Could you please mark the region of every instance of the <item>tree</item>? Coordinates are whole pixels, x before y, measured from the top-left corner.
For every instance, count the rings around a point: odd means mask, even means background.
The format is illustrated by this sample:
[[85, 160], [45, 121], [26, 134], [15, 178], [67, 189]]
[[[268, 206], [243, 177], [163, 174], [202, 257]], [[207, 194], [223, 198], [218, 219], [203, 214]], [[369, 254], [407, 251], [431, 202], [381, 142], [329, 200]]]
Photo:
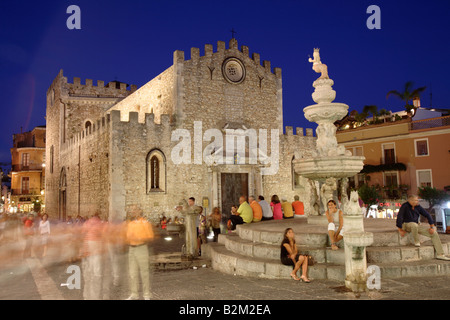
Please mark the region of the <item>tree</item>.
[[378, 107], [375, 105], [366, 105], [365, 107], [364, 105], [363, 112], [364, 114], [368, 114], [371, 113], [373, 118], [373, 121], [375, 121], [377, 116], [378, 116]]
[[377, 189], [373, 186], [368, 186], [367, 184], [363, 184], [358, 190], [358, 193], [362, 201], [370, 207], [370, 206], [378, 203], [379, 199], [381, 199], [381, 196]]
[[411, 102], [416, 97], [420, 97], [420, 95], [426, 88], [426, 86], [414, 89], [413, 88], [413, 82], [411, 81], [407, 81], [409, 82], [406, 82], [405, 86], [402, 92], [400, 92], [396, 90], [392, 90], [388, 92], [386, 97], [388, 100], [389, 96], [393, 95], [405, 102], [405, 109], [407, 112], [411, 112], [411, 109], [415, 109]]
[[419, 197], [429, 202], [429, 210], [431, 210], [434, 206], [435, 205], [441, 202], [450, 200], [450, 195], [447, 194], [446, 191], [426, 186], [427, 187], [419, 187], [418, 189], [418, 193]]

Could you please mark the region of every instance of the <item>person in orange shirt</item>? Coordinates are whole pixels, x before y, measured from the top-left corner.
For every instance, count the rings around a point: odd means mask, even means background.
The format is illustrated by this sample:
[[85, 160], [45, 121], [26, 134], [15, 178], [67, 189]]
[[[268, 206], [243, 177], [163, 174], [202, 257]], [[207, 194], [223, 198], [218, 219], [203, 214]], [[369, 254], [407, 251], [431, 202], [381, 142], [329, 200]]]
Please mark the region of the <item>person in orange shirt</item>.
[[299, 201], [299, 196], [297, 195], [294, 196], [294, 201], [292, 204], [294, 211], [295, 214], [294, 217], [298, 217], [304, 215], [304, 206], [303, 202]]
[[262, 209], [259, 203], [256, 201], [254, 196], [250, 196], [249, 198], [249, 202], [253, 212], [253, 221], [251, 222], [257, 222], [261, 221], [262, 217]]
[[148, 242], [155, 237], [151, 225], [143, 216], [143, 210], [136, 206], [132, 206], [129, 213], [132, 218], [132, 220], [127, 224], [126, 237], [129, 248], [128, 258], [129, 262], [130, 289], [131, 293], [127, 300], [137, 300], [139, 297], [138, 287], [139, 289], [139, 275], [141, 279], [143, 294], [145, 300], [150, 300], [151, 296], [150, 285], [149, 262], [149, 257]]

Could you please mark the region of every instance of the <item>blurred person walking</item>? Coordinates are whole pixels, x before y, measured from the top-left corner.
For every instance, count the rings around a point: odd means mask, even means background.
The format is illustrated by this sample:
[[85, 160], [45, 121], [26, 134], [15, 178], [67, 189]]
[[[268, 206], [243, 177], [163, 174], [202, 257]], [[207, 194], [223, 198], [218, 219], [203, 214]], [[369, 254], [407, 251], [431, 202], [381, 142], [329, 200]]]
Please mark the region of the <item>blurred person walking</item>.
[[41, 238], [41, 245], [43, 246], [43, 250], [42, 257], [43, 258], [46, 256], [47, 252], [48, 240], [50, 233], [50, 223], [48, 219], [48, 214], [43, 214], [42, 219], [39, 224], [39, 231]]
[[28, 214], [28, 215], [23, 221], [23, 233], [25, 237], [25, 246], [23, 254], [24, 259], [32, 257], [32, 252], [33, 240], [35, 232], [34, 225], [34, 215], [32, 214]]
[[81, 231], [83, 238], [83, 245], [81, 254], [82, 258], [82, 272], [84, 280], [84, 285], [83, 296], [85, 300], [100, 300], [102, 297], [101, 293], [102, 285], [102, 264], [103, 242], [103, 233], [104, 225], [99, 216], [101, 212], [97, 211], [93, 216], [83, 224]]
[[126, 230], [126, 237], [129, 248], [128, 254], [129, 266], [130, 287], [131, 295], [125, 300], [137, 300], [139, 297], [139, 279], [141, 280], [142, 286], [143, 296], [145, 300], [150, 300], [151, 297], [150, 282], [149, 257], [148, 242], [155, 237], [151, 225], [143, 216], [143, 210], [136, 206], [133, 206], [129, 213], [132, 219], [128, 224]]

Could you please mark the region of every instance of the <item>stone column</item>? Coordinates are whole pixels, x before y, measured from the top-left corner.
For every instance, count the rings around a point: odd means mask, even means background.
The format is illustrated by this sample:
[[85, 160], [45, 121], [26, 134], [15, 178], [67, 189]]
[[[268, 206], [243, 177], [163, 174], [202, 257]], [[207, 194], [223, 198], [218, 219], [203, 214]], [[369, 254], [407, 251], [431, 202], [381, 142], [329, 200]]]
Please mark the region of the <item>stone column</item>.
[[349, 202], [347, 203], [344, 214], [344, 232], [345, 268], [346, 271], [345, 286], [356, 293], [367, 291], [367, 270], [366, 247], [373, 243], [373, 234], [364, 231], [363, 217], [358, 200], [358, 194], [356, 191], [352, 191]]

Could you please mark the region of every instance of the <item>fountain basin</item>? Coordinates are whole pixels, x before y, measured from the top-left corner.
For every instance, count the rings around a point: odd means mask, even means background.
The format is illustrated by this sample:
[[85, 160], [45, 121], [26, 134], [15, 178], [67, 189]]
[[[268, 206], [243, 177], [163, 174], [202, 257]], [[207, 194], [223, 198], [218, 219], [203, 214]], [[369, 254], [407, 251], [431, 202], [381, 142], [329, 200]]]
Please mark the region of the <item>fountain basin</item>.
[[308, 106], [303, 109], [306, 119], [311, 122], [315, 122], [319, 124], [323, 122], [332, 123], [336, 121], [341, 119], [347, 115], [349, 106], [343, 103], [323, 103], [321, 104], [317, 104]]
[[347, 246], [354, 247], [365, 247], [370, 246], [373, 242], [373, 233], [369, 232], [359, 231], [345, 231], [344, 234], [344, 241]]
[[341, 155], [339, 156], [329, 156], [325, 158], [321, 157], [306, 158], [294, 160], [294, 166], [295, 172], [309, 179], [316, 180], [324, 180], [330, 177], [339, 179], [353, 176], [360, 172], [363, 168], [363, 162], [366, 157]]

